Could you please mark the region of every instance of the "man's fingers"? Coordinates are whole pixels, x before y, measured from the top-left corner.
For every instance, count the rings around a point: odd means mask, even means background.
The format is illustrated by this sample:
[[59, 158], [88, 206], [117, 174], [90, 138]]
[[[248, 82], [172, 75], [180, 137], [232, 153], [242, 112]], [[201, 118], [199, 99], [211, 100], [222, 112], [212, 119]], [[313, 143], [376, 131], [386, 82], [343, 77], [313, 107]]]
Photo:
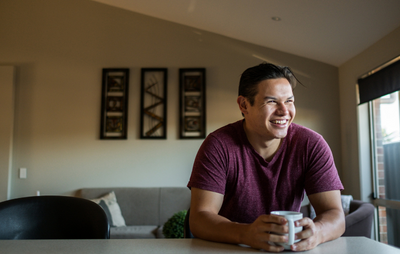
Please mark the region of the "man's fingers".
[[297, 227], [304, 226], [302, 227], [307, 227], [312, 225], [314, 224], [313, 220], [309, 219], [311, 218], [305, 217], [295, 222], [295, 226]]
[[259, 219], [266, 223], [274, 223], [283, 225], [287, 223], [287, 219], [281, 216], [275, 215], [262, 215], [257, 218]]

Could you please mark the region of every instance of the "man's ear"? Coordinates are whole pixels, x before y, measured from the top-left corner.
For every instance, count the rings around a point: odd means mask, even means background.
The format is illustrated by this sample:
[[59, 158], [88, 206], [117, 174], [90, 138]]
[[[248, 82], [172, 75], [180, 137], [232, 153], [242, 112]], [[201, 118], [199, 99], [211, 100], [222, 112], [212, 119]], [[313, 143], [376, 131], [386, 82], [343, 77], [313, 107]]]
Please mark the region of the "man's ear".
[[239, 106], [239, 108], [243, 115], [247, 114], [247, 101], [245, 97], [241, 96], [240, 95], [237, 99], [237, 102]]

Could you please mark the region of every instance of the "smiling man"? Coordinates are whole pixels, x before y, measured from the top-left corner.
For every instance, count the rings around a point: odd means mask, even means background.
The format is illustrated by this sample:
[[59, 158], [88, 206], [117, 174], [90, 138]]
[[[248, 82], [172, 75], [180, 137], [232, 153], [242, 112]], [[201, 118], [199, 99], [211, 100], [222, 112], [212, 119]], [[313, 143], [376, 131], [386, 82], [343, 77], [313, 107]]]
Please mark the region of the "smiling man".
[[293, 88], [296, 84], [296, 79], [289, 68], [265, 63], [246, 69], [240, 80], [237, 102], [244, 119], [223, 127], [208, 135], [199, 150], [194, 163], [191, 177], [188, 185], [192, 193], [190, 219], [191, 230], [195, 237], [213, 241], [248, 245], [254, 248], [274, 252], [283, 251], [283, 247], [273, 244], [277, 242], [288, 242], [287, 236], [281, 235], [288, 232], [285, 219], [269, 213], [276, 210], [299, 211], [306, 192], [318, 216], [313, 220], [305, 218], [296, 222], [296, 226], [303, 226], [303, 231], [296, 234], [296, 239], [302, 240], [290, 247], [295, 251], [302, 251], [314, 248], [319, 244], [339, 237], [344, 231], [344, 215], [341, 204], [340, 192], [343, 188], [336, 169], [331, 151], [323, 137], [314, 131], [293, 123], [296, 112], [294, 102]]

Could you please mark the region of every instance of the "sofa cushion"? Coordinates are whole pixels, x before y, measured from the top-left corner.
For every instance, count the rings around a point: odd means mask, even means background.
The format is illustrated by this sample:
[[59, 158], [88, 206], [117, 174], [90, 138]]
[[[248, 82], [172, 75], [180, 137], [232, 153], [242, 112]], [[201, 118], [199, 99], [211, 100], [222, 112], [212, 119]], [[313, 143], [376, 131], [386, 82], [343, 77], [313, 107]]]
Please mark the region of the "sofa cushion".
[[137, 239], [141, 239], [156, 238], [156, 237], [158, 226], [150, 225], [145, 225], [141, 226], [135, 226], [115, 227], [110, 229], [110, 238], [113, 239], [130, 239], [134, 238]]
[[177, 187], [164, 187], [160, 189], [160, 226], [163, 225], [176, 213], [183, 210], [188, 210], [190, 206], [191, 195], [191, 191], [187, 188]]
[[[102, 188], [83, 188], [78, 190], [75, 194], [76, 196], [88, 199], [92, 199], [100, 197], [108, 193], [113, 191], [118, 199], [118, 203], [123, 217], [127, 226], [155, 225], [162, 226], [175, 213], [182, 210], [186, 210], [190, 207], [191, 191], [186, 187], [106, 187]], [[120, 228], [111, 228], [110, 234], [112, 239], [114, 234], [121, 234], [115, 237], [134, 238], [133, 232], [139, 232], [138, 236], [142, 235], [140, 230], [122, 227]], [[163, 238], [162, 227], [160, 230], [156, 229], [154, 235], [158, 238]]]
[[159, 218], [159, 196], [160, 188], [124, 187], [109, 187], [105, 188], [84, 188], [77, 191], [76, 195], [80, 197], [90, 199], [97, 198], [110, 192], [113, 191], [118, 198], [118, 203], [120, 207], [122, 215], [125, 220], [125, 224], [130, 226], [133, 225], [160, 225]]
[[112, 227], [117, 227], [126, 226], [125, 221], [121, 213], [120, 206], [118, 205], [116, 197], [114, 192], [113, 191], [99, 198], [90, 200], [98, 204], [102, 207], [106, 214], [110, 225]]

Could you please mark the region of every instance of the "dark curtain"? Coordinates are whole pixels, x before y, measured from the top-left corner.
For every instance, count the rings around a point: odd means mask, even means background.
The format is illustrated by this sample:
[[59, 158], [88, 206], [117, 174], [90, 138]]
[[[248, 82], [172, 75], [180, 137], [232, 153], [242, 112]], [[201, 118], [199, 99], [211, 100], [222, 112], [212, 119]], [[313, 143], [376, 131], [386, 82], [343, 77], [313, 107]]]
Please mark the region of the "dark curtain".
[[394, 63], [365, 78], [358, 79], [359, 91], [359, 103], [361, 104], [378, 98], [384, 95], [392, 93], [396, 91], [400, 90], [400, 60]]

